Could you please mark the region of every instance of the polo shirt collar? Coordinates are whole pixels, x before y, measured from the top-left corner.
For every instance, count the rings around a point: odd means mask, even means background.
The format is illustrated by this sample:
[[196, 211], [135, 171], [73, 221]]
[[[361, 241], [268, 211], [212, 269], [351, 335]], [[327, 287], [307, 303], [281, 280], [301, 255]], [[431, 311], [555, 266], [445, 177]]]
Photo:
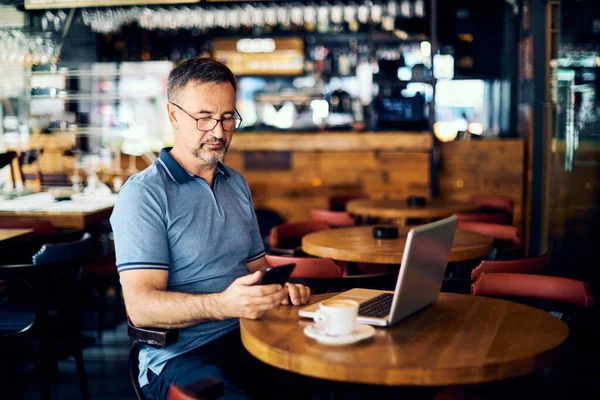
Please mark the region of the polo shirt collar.
[[[162, 149], [161, 149], [158, 161], [165, 169], [170, 178], [178, 184], [183, 184], [192, 180], [195, 176], [187, 171], [174, 159], [170, 153], [171, 147], [167, 147]], [[230, 174], [222, 163], [218, 162], [216, 167], [215, 174], [222, 174], [225, 179], [229, 178]]]

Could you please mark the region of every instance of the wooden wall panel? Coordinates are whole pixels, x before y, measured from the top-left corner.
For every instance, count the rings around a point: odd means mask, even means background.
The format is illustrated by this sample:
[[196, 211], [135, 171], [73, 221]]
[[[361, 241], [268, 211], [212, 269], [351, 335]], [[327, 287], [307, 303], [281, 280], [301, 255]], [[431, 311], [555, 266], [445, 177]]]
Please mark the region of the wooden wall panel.
[[272, 208], [279, 212], [289, 221], [301, 221], [309, 219], [311, 207], [326, 208], [328, 196], [366, 192], [377, 198], [405, 198], [412, 194], [430, 197], [429, 171], [429, 153], [359, 151], [345, 152], [292, 152], [292, 171], [246, 171], [241, 160], [243, 153], [229, 150], [225, 163], [235, 168], [245, 176], [252, 190], [255, 206]]
[[515, 202], [515, 210], [513, 224], [520, 226], [523, 219], [524, 157], [524, 143], [522, 139], [497, 140], [459, 141], [441, 143], [440, 148], [439, 183], [440, 198], [467, 201], [473, 194], [497, 194], [512, 197]]

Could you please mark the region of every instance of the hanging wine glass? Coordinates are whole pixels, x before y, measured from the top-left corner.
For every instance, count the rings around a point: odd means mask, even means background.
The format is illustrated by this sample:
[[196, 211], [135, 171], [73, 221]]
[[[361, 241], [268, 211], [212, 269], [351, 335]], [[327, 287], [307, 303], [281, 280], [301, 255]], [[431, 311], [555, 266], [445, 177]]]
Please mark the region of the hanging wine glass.
[[329, 7], [323, 5], [318, 7], [317, 12], [317, 28], [318, 32], [323, 33], [327, 33], [329, 30]]
[[370, 14], [370, 18], [372, 22], [376, 24], [380, 24], [382, 19], [383, 11], [383, 7], [379, 4], [375, 4], [371, 7]]
[[265, 17], [264, 15], [265, 20], [265, 24], [268, 26], [273, 27], [277, 25], [277, 12], [276, 8], [272, 7], [267, 7], [265, 10]]
[[252, 11], [251, 16], [252, 14], [252, 23], [254, 27], [258, 27], [261, 28], [265, 26], [265, 12], [264, 7], [260, 6], [255, 6]]
[[424, 0], [415, 0], [413, 7], [415, 16], [419, 18], [423, 18], [425, 15], [425, 4]]
[[403, 0], [400, 5], [400, 14], [405, 18], [410, 18], [412, 15], [412, 5], [410, 1], [408, 0]]
[[344, 8], [344, 18], [347, 24], [350, 31], [355, 32], [358, 30], [359, 26], [358, 22], [356, 18], [357, 12], [357, 7], [353, 5], [349, 5]]
[[284, 6], [281, 6], [277, 8], [277, 19], [280, 26], [284, 29], [288, 29], [290, 26], [290, 20], [288, 12], [288, 8]]

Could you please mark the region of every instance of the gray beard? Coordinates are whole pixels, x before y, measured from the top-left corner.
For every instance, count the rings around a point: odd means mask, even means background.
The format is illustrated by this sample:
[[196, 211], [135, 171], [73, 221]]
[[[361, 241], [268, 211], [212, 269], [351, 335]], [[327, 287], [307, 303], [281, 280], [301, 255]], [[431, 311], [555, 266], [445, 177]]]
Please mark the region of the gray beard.
[[214, 163], [221, 162], [227, 152], [229, 146], [226, 144], [223, 149], [217, 151], [205, 150], [201, 148], [193, 151], [194, 156], [207, 163]]

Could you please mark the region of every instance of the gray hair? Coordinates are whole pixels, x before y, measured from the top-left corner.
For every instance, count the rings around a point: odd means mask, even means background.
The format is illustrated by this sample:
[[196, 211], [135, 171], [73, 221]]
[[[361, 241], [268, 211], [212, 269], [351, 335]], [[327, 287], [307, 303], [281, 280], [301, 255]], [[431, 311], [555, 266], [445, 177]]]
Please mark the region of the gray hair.
[[199, 83], [207, 83], [211, 82], [218, 83], [231, 83], [236, 94], [238, 87], [236, 77], [227, 66], [222, 63], [211, 58], [192, 58], [181, 63], [174, 68], [169, 74], [167, 87], [168, 101], [175, 101], [180, 91], [191, 81]]

